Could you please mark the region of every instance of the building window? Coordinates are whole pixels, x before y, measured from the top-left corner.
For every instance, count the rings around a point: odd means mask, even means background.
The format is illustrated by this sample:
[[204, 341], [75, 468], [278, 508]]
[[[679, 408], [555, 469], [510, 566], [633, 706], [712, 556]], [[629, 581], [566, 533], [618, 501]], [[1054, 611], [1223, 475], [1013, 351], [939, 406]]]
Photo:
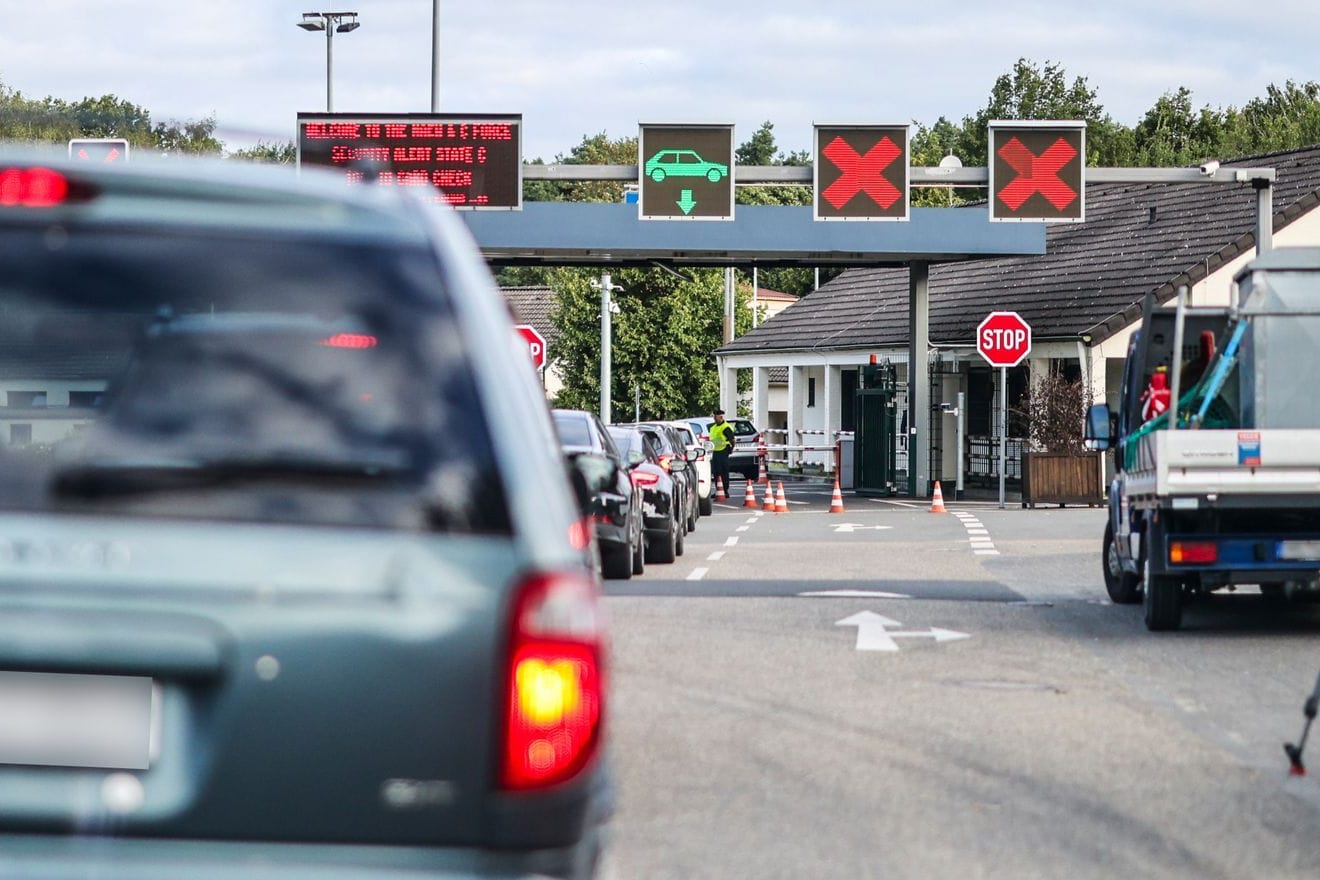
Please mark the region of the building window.
[[815, 407], [816, 389], [816, 381], [814, 377], [808, 377], [807, 384], [807, 400], [806, 407]]
[[8, 407], [17, 408], [45, 407], [47, 403], [47, 396], [45, 391], [8, 391], [6, 403]]
[[93, 408], [101, 406], [104, 395], [104, 391], [69, 391], [69, 406], [73, 408]]
[[32, 440], [32, 424], [10, 424], [10, 445], [21, 446], [30, 444]]

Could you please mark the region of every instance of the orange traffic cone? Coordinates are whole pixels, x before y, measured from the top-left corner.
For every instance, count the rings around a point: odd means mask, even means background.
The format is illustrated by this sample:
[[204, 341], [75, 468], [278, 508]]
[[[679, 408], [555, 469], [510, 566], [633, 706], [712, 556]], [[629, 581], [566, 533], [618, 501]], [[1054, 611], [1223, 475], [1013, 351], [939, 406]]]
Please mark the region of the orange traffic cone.
[[749, 480], [745, 484], [745, 493], [744, 508], [758, 508], [759, 506], [755, 495], [755, 491], [753, 487], [753, 482]]
[[841, 494], [840, 484], [837, 476], [834, 484], [831, 505], [829, 509], [829, 513], [844, 513], [845, 511]]
[[935, 481], [932, 503], [930, 510], [931, 513], [946, 513], [940, 483]]
[[758, 471], [757, 484], [767, 484], [768, 482], [765, 451], [762, 447], [758, 452]]
[[766, 511], [774, 511], [775, 507], [775, 499], [772, 485], [767, 480], [763, 500], [762, 509]]
[[714, 498], [714, 502], [724, 502], [728, 500], [724, 490], [722, 482], [716, 477], [715, 482], [716, 490]]
[[783, 483], [779, 480], [777, 488], [777, 496], [773, 509], [775, 513], [785, 513], [790, 511], [787, 503]]

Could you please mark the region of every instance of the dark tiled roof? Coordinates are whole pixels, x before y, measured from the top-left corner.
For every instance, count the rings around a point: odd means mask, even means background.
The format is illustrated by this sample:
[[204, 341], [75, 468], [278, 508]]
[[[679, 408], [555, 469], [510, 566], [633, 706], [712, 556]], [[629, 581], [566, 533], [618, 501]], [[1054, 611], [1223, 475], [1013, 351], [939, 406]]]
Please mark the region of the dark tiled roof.
[[[1075, 337], [1088, 332], [1097, 342], [1138, 319], [1144, 294], [1152, 289], [1161, 300], [1173, 297], [1177, 284], [1197, 282], [1254, 246], [1256, 197], [1249, 185], [1197, 184], [1088, 184], [1085, 223], [1049, 226], [1046, 255], [933, 265], [930, 270], [930, 339], [937, 344], [972, 343], [978, 322], [992, 310], [1017, 310], [1032, 326], [1036, 339]], [[857, 349], [906, 345], [908, 337], [908, 277], [906, 269], [858, 269], [848, 271], [718, 351], [727, 354], [813, 349]], [[1224, 166], [1274, 167], [1278, 175], [1273, 194], [1275, 231], [1320, 204], [1320, 146], [1239, 159]]]
[[538, 286], [500, 288], [510, 306], [516, 323], [529, 325], [533, 327], [545, 338], [548, 345], [552, 345], [558, 340], [558, 334], [549, 316], [555, 303], [555, 294], [551, 288]]

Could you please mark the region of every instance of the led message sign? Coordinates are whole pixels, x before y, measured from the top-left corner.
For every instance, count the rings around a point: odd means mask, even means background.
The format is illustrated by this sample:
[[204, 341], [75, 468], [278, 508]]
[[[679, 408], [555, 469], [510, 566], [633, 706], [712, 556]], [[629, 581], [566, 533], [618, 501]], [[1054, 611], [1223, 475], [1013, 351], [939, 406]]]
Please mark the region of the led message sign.
[[995, 221], [1083, 222], [1084, 218], [1085, 162], [1085, 121], [1028, 121], [992, 121], [989, 126], [989, 148], [990, 220]]
[[466, 209], [521, 209], [521, 115], [352, 114], [325, 114], [299, 113], [298, 118], [298, 166], [324, 166], [342, 170], [349, 185], [367, 185], [434, 188], [435, 200]]
[[639, 218], [645, 220], [732, 220], [734, 216], [734, 164], [733, 125], [658, 125], [642, 124], [639, 131]]
[[908, 125], [868, 125], [854, 126], [816, 125], [815, 130], [816, 155], [820, 157], [814, 164], [814, 220], [907, 220], [909, 200], [908, 153]]

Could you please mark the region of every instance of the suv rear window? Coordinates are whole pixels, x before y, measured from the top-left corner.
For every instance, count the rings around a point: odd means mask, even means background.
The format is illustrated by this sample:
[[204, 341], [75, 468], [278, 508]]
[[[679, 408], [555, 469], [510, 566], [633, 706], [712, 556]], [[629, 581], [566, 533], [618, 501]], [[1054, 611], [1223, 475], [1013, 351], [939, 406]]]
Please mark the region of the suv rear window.
[[82, 511], [337, 525], [508, 531], [507, 513], [469, 361], [433, 254], [419, 246], [320, 240], [305, 236], [229, 237], [154, 229], [84, 229], [72, 224], [67, 228], [0, 227], [0, 389], [33, 393], [0, 398], [0, 423], [0, 509]]

